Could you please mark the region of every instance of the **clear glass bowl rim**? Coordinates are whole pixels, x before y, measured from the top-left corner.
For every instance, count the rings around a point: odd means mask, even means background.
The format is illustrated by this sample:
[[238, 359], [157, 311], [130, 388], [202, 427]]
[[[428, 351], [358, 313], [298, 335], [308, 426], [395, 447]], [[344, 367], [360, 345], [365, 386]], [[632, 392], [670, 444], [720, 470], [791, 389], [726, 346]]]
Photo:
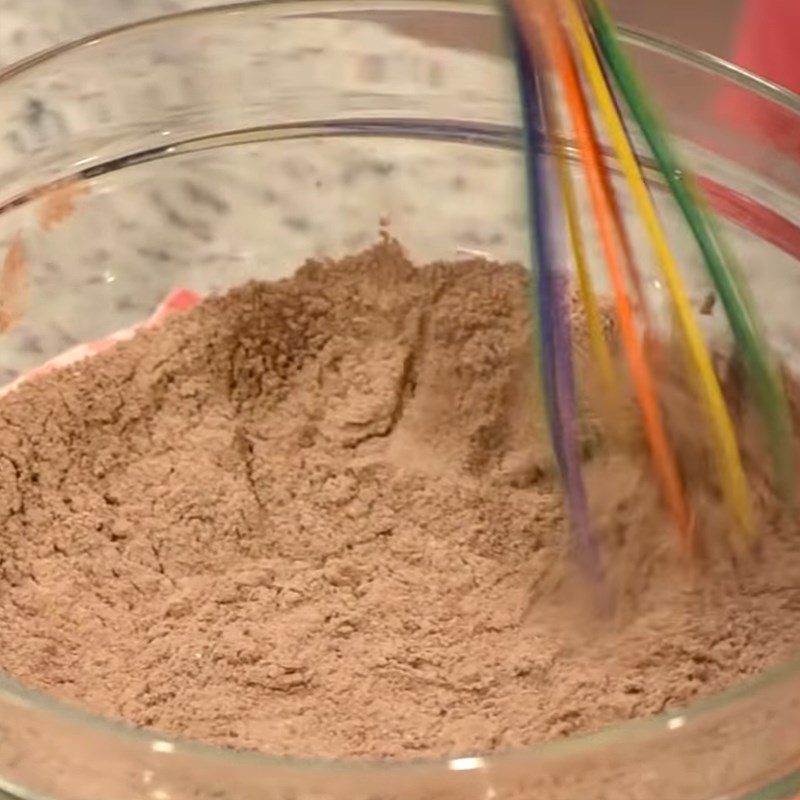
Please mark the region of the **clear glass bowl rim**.
[[[208, 760], [219, 760], [229, 767], [237, 765], [268, 769], [272, 767], [321, 770], [375, 772], [427, 770], [433, 767], [447, 767], [457, 761], [459, 770], [482, 769], [502, 763], [555, 761], [630, 742], [687, 732], [693, 723], [800, 676], [800, 659], [799, 655], [729, 689], [698, 701], [685, 708], [609, 726], [596, 732], [485, 755], [478, 753], [447, 759], [420, 759], [394, 762], [345, 759], [330, 760], [266, 755], [232, 750], [175, 738], [95, 715], [43, 693], [26, 688], [13, 678], [0, 672], [0, 702], [56, 716], [78, 730], [82, 728], [126, 740], [130, 743]], [[14, 78], [69, 53], [113, 40], [131, 31], [165, 27], [192, 19], [212, 19], [257, 8], [274, 8], [279, 15], [288, 15], [293, 6], [304, 11], [313, 6], [327, 13], [369, 11], [427, 11], [487, 15], [496, 14], [493, 0], [246, 0], [224, 6], [213, 6], [159, 16], [107, 29], [42, 51], [0, 70], [0, 90]], [[620, 25], [620, 33], [624, 42], [686, 64], [724, 79], [787, 110], [800, 121], [800, 95], [724, 59], [634, 27]]]

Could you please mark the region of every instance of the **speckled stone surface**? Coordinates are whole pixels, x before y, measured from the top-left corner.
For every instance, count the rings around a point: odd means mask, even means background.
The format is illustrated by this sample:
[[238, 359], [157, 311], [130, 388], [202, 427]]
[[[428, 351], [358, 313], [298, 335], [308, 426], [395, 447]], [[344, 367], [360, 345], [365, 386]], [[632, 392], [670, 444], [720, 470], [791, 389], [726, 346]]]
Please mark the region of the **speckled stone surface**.
[[[525, 224], [519, 154], [482, 148], [378, 138], [323, 138], [201, 152], [107, 175], [92, 182], [91, 192], [65, 224], [45, 234], [36, 227], [34, 210], [13, 211], [0, 218], [0, 246], [7, 246], [21, 230], [29, 257], [31, 301], [23, 323], [0, 340], [0, 380], [10, 379], [79, 341], [101, 336], [147, 316], [171, 288], [217, 291], [248, 278], [284, 276], [309, 256], [339, 255], [370, 244], [384, 219], [420, 260], [480, 251], [505, 259], [525, 256]], [[495, 96], [513, 111], [513, 84], [507, 62], [496, 56], [460, 52], [409, 38], [385, 25], [355, 20], [313, 19], [272, 31], [266, 23], [249, 45], [249, 63], [234, 79], [270, 80], [275, 72], [268, 59], [280, 59], [279, 69], [292, 69], [290, 79], [272, 107], [258, 108], [238, 126], [299, 116], [324, 119], [342, 112], [358, 117], [388, 85], [394, 93], [385, 100], [409, 114], [424, 116], [433, 102], [437, 112], [458, 120], [467, 106], [484, 118], [496, 117]], [[57, 164], [93, 164], [104, 154], [123, 155], [135, 150], [114, 151], [114, 143], [99, 144], [96, 151], [78, 136], [120, 113], [119, 103], [140, 102], [141, 147], [181, 141], [201, 130], [226, 131], [225, 111], [196, 123], [169, 112], [162, 123], [157, 116], [175, 94], [184, 108], [230, 104], [231, 93], [204, 77], [196, 81], [184, 58], [193, 58], [202, 71], [204, 52], [224, 53], [226, 31], [219, 28], [177, 40], [169, 37], [148, 61], [126, 51], [125, 79], [131, 81], [123, 101], [96, 67], [70, 68], [15, 84], [0, 112], [5, 129], [0, 139], [0, 168], [4, 192], [32, 188], [27, 169], [66, 142]], [[6, 63], [45, 46], [135, 17], [127, 2], [87, 0], [67, 10], [60, 4], [38, 2], [40, 14], [24, 3], [0, 0], [0, 60]], [[202, 3], [146, 0], [131, 5], [137, 17], [195, 7]], [[293, 96], [294, 75], [308, 76], [303, 103]], [[230, 35], [230, 63], [242, 60], [239, 32]], [[336, 98], [324, 85], [329, 79], [342, 90]], [[215, 37], [211, 50], [204, 46], [203, 35]]]
[[0, 66], [4, 66], [44, 49], [108, 28], [155, 16], [214, 5], [225, 5], [235, 0], [217, 0], [213, 3], [202, 0], [76, 0], [0, 0]]
[[[109, 174], [93, 182], [92, 191], [66, 225], [44, 235], [37, 228], [32, 210], [13, 211], [0, 217], [0, 248], [21, 231], [29, 258], [32, 297], [23, 323], [0, 340], [0, 384], [81, 341], [100, 337], [146, 317], [171, 289], [184, 286], [202, 292], [220, 290], [248, 278], [284, 276], [307, 256], [339, 255], [370, 243], [384, 217], [419, 260], [478, 252], [502, 259], [527, 257], [520, 157], [516, 153], [494, 149], [391, 139], [308, 139], [205, 151]], [[330, 19], [295, 25], [290, 34], [256, 30], [261, 47], [244, 73], [260, 81], [268, 59], [278, 53], [301, 73], [322, 76], [344, 91], [348, 114], [359, 114], [360, 104], [373, 102], [377, 84], [395, 86], [393, 101], [408, 114], [424, 116], [433, 102], [439, 115], [460, 119], [466, 110], [482, 119], [513, 119], [513, 83], [507, 63], [492, 53], [467, 53], [412, 38], [385, 25]], [[75, 131], [91, 131], [116, 113], [114, 87], [104, 84], [101, 73], [77, 70], [24, 84], [0, 98], [0, 173], [3, 193], [25, 184], [27, 159], [40, 159], [43, 150], [71, 140]], [[205, 6], [203, 0], [0, 0], [0, 66], [97, 30], [151, 16]], [[129, 80], [139, 81], [145, 147], [164, 134], [166, 142], [181, 141], [180, 117], [163, 126], [145, 124], [148, 113], [166, 103], [178, 75], [182, 100], [202, 102], [219, 97], [221, 116], [232, 92], [193, 80], [181, 59], [202, 57], [203, 37], [182, 41], [167, 39], [151, 63], [131, 57]], [[787, 347], [797, 346], [800, 329], [794, 311], [800, 288], [790, 257], [734, 231], [733, 242], [751, 276], [757, 296], [770, 305], [770, 322]], [[114, 150], [113, 141], [93, 148], [81, 143], [62, 157], [70, 163], [89, 163]], [[320, 92], [314, 117], [325, 118], [339, 111], [328, 93]], [[697, 268], [697, 255], [676, 232], [681, 261]], [[253, 125], [269, 117], [269, 109], [253, 109]], [[281, 108], [291, 108], [291, 82]], [[229, 58], [234, 63], [242, 54], [232, 45]], [[224, 117], [208, 129], [225, 130]], [[208, 31], [218, 44], [224, 31]]]

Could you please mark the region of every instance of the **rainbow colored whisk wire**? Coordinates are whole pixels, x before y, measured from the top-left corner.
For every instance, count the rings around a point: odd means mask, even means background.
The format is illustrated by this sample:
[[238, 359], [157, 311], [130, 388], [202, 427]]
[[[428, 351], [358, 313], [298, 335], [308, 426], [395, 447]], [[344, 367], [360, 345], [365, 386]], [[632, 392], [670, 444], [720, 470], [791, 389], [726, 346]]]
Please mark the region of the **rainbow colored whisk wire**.
[[[594, 578], [602, 575], [601, 553], [588, 505], [582, 466], [570, 310], [573, 293], [580, 303], [591, 352], [606, 394], [613, 395], [620, 385], [603, 325], [601, 306], [613, 307], [620, 347], [660, 492], [684, 549], [692, 553], [695, 544], [694, 515], [668, 425], [652, 356], [659, 336], [653, 328], [642, 273], [618, 191], [612, 179], [607, 149], [624, 179], [625, 197], [631, 204], [669, 299], [670, 313], [681, 342], [693, 389], [704, 411], [723, 500], [731, 518], [731, 542], [736, 551], [745, 551], [757, 538], [750, 493], [735, 428], [710, 351], [689, 298], [689, 292], [633, 146], [628, 124], [636, 127], [699, 251], [707, 275], [721, 303], [735, 346], [735, 357], [743, 366], [768, 439], [777, 482], [787, 496], [793, 481], [789, 411], [782, 384], [753, 306], [724, 241], [691, 176], [681, 162], [624, 53], [616, 29], [601, 0], [502, 0], [518, 76], [525, 143], [533, 273], [531, 295], [547, 424], [564, 490], [579, 562]], [[587, 223], [599, 239], [600, 258], [610, 289], [602, 304], [593, 283], [587, 239]], [[589, 221], [579, 203], [574, 171], [564, 142], [571, 141], [588, 196]], [[565, 229], [573, 270], [560, 264], [554, 243]]]

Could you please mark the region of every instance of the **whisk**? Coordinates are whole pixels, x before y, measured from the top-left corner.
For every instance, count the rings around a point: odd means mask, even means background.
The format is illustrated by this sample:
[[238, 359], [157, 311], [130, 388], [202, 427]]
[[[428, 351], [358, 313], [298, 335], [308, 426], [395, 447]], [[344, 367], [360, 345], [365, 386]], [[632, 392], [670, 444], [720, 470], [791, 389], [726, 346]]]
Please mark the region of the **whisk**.
[[[791, 422], [780, 376], [772, 359], [754, 307], [731, 255], [689, 172], [682, 165], [621, 46], [616, 29], [601, 0], [502, 0], [518, 74], [526, 151], [528, 192], [531, 217], [532, 299], [546, 417], [556, 463], [562, 479], [576, 550], [583, 568], [596, 579], [602, 578], [602, 554], [588, 505], [581, 455], [576, 377], [573, 361], [571, 299], [575, 293], [581, 305], [591, 351], [607, 395], [614, 395], [620, 384], [604, 330], [601, 305], [613, 305], [624, 361], [659, 489], [683, 548], [691, 554], [695, 549], [694, 515], [666, 419], [652, 358], [658, 344], [630, 229], [601, 143], [604, 132], [660, 273], [694, 389], [704, 411], [724, 502], [731, 519], [731, 542], [737, 551], [747, 550], [757, 539], [749, 488], [735, 428], [709, 348], [696, 317], [682, 273], [645, 178], [628, 126], [632, 123], [639, 132], [697, 246], [724, 313], [767, 435], [777, 482], [787, 496], [792, 483]], [[602, 259], [611, 289], [609, 299], [601, 304], [589, 267], [586, 212], [580, 205], [564, 141], [573, 140], [589, 197], [589, 223], [599, 238]], [[569, 272], [557, 261], [557, 240], [565, 234], [575, 271]]]

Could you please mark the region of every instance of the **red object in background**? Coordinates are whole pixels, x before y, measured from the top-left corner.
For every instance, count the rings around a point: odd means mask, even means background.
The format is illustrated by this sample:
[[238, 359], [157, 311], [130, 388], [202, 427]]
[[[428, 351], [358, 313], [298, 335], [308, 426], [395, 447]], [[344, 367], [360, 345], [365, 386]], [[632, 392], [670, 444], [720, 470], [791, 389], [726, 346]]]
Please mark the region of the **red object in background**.
[[131, 327], [114, 333], [103, 339], [80, 344], [68, 350], [18, 378], [13, 382], [0, 389], [0, 396], [5, 395], [26, 380], [55, 371], [102, 352], [120, 342], [130, 340], [140, 329], [152, 327], [159, 324], [172, 315], [189, 311], [201, 302], [202, 296], [189, 289], [178, 289], [171, 292], [148, 319]]
[[[740, 21], [732, 60], [737, 64], [800, 95], [800, 0], [745, 0], [744, 11]], [[752, 133], [756, 133], [800, 160], [800, 121], [795, 116], [767, 101], [732, 86], [720, 98], [719, 111], [725, 119]]]

